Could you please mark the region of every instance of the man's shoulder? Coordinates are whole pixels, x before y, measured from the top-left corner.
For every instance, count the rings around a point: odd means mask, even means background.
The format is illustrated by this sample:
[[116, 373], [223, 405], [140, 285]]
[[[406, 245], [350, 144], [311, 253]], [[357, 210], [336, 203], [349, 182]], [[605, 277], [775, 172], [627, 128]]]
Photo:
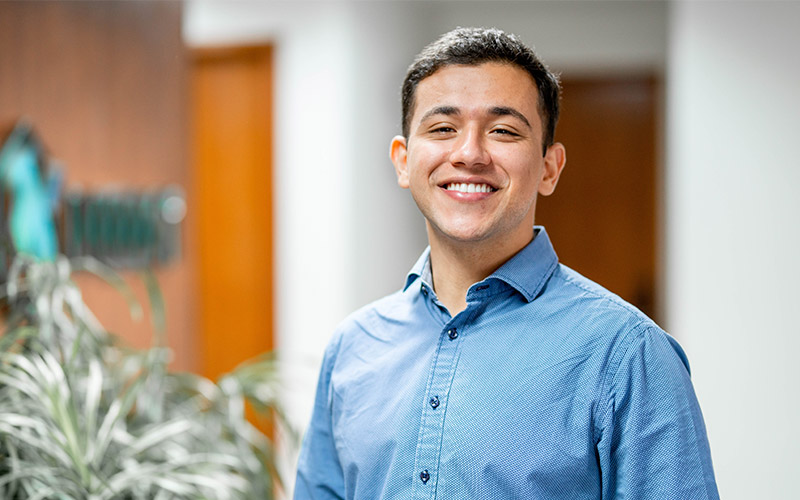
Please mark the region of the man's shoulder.
[[413, 295], [401, 289], [393, 293], [369, 303], [352, 312], [339, 323], [334, 332], [334, 341], [338, 342], [355, 340], [354, 338], [366, 333], [373, 334], [384, 329], [386, 325], [398, 325], [408, 321], [413, 315]]
[[636, 307], [608, 289], [563, 264], [559, 264], [552, 276], [545, 293], [549, 300], [571, 310], [573, 314], [585, 315], [599, 326], [606, 327], [616, 323], [623, 330], [655, 329], [661, 330], [652, 319]]
[[683, 350], [676, 340], [639, 309], [614, 293], [563, 264], [559, 264], [550, 281], [544, 295], [555, 316], [560, 317], [570, 328], [571, 333], [576, 339], [582, 338], [585, 343], [595, 346], [595, 350], [610, 359], [617, 359], [627, 351], [630, 346], [645, 343], [668, 347], [667, 351], [674, 351], [688, 370], [688, 361]]

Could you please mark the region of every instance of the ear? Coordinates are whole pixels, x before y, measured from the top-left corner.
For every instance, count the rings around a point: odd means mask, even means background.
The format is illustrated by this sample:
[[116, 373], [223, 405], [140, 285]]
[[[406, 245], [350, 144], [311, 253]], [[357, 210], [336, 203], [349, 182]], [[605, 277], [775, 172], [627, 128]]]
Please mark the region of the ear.
[[398, 135], [392, 139], [390, 149], [390, 157], [396, 172], [398, 185], [403, 188], [409, 188], [409, 182], [407, 162], [407, 146], [406, 139], [402, 136]]
[[538, 191], [540, 195], [547, 196], [553, 193], [561, 173], [566, 163], [566, 154], [565, 147], [560, 143], [555, 143], [548, 147], [544, 157], [544, 166], [541, 180]]

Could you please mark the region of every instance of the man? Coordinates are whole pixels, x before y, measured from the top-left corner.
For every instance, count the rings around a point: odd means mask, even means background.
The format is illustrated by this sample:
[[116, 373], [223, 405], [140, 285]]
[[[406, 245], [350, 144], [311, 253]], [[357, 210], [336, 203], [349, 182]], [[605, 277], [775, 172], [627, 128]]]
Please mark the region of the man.
[[552, 141], [558, 114], [559, 81], [518, 38], [493, 29], [456, 29], [425, 48], [410, 67], [403, 86], [403, 135], [392, 139], [391, 155], [400, 187], [408, 188], [426, 220], [429, 247], [408, 275], [403, 289], [354, 313], [340, 325], [325, 353], [312, 420], [300, 454], [295, 499], [548, 499], [718, 499], [703, 419], [690, 382], [687, 359], [678, 344], [643, 314], [614, 295], [560, 264], [543, 227], [534, 227], [536, 196], [552, 194], [565, 163], [565, 147]]

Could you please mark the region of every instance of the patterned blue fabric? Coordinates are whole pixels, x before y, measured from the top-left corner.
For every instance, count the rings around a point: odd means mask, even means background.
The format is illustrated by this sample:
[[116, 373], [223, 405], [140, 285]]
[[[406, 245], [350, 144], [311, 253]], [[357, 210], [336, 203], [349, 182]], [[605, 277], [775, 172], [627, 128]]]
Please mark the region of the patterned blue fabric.
[[467, 309], [452, 318], [430, 287], [430, 269], [427, 250], [408, 275], [405, 288], [354, 313], [340, 325], [326, 351], [320, 375], [313, 415], [300, 455], [295, 492], [296, 500], [311, 499], [654, 499], [683, 500], [718, 498], [703, 419], [690, 381], [688, 363], [680, 346], [642, 313], [604, 289], [560, 264], [545, 231], [539, 226], [534, 240], [493, 274], [469, 289]]

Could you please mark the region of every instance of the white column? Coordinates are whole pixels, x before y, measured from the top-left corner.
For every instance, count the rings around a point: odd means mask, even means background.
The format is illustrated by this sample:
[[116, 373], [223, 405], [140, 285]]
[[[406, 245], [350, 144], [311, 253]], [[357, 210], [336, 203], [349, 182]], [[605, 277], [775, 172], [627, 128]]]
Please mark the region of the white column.
[[796, 359], [800, 350], [800, 325], [794, 315], [800, 301], [800, 226], [796, 219], [800, 212], [800, 161], [800, 69], [798, 65], [800, 2], [675, 2], [672, 7], [667, 90], [667, 193], [666, 268], [668, 326], [686, 348], [693, 367], [693, 380], [705, 414], [721, 496], [729, 500], [797, 498], [796, 475], [800, 468], [798, 422], [800, 411], [800, 364]]

